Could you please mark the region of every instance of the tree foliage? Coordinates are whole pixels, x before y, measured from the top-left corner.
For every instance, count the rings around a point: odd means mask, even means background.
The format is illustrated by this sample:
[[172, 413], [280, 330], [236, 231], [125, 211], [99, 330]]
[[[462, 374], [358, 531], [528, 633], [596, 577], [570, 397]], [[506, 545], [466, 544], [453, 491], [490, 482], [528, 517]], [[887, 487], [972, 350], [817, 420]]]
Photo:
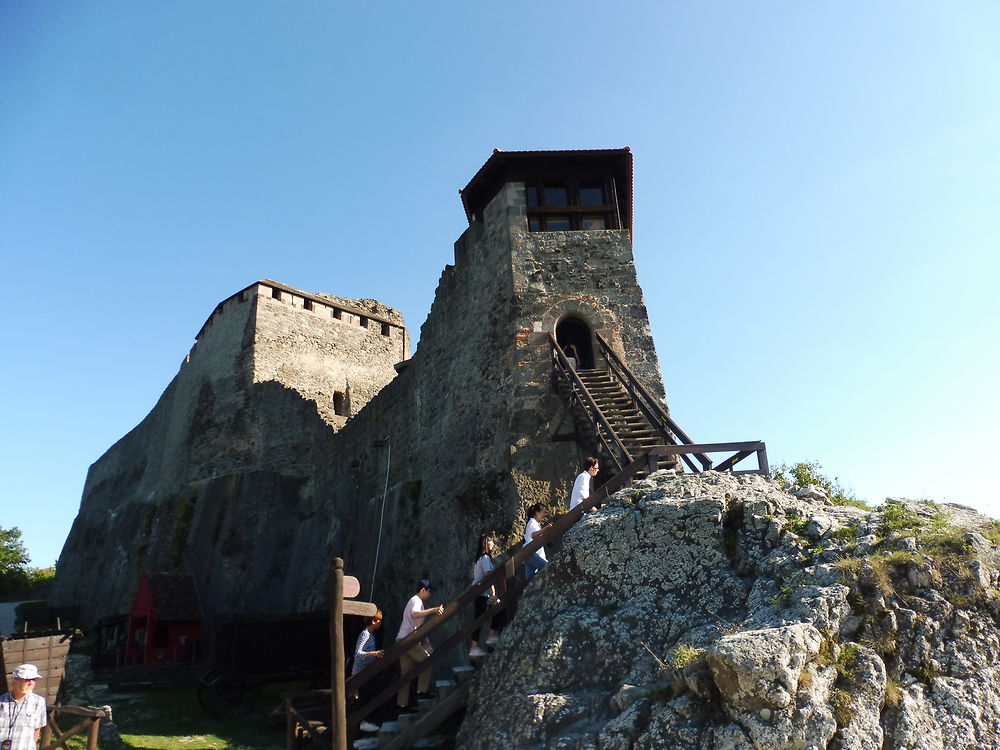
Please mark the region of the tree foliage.
[[32, 578], [31, 571], [28, 566], [30, 559], [22, 541], [22, 531], [16, 527], [9, 528], [0, 527], [0, 593], [8, 593], [23, 588], [27, 588], [31, 583]]

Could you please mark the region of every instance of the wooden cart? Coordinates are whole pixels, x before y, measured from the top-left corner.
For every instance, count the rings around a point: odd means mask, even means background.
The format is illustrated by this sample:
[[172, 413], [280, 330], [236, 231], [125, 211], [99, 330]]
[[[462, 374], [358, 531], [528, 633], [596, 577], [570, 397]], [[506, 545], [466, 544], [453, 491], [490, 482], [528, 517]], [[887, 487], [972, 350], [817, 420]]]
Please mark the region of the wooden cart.
[[215, 657], [212, 669], [200, 679], [197, 694], [199, 702], [208, 713], [217, 718], [228, 718], [237, 713], [244, 699], [265, 684], [305, 679], [320, 685], [329, 685], [329, 612], [316, 612], [271, 616], [224, 618], [217, 620], [215, 640]]

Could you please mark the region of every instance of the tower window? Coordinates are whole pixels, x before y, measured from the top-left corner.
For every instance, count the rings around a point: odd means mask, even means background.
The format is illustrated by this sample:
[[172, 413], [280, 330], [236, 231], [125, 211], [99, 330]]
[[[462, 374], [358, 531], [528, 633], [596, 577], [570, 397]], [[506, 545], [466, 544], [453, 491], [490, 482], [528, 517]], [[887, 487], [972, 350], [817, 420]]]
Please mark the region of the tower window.
[[303, 308], [306, 310], [311, 311], [314, 309], [314, 305], [313, 301], [308, 299], [303, 299]]
[[381, 335], [386, 337], [390, 336], [390, 327], [388, 323], [381, 323]]
[[584, 206], [601, 206], [605, 204], [603, 184], [598, 180], [581, 180], [579, 183], [579, 205]]
[[544, 205], [549, 206], [569, 206], [569, 197], [566, 184], [558, 182], [545, 182], [543, 194], [544, 198]]
[[334, 414], [338, 416], [347, 416], [346, 409], [346, 405], [344, 393], [340, 392], [335, 392], [333, 395], [333, 400]]
[[271, 298], [277, 300], [281, 301], [281, 291], [275, 288], [271, 288]]
[[572, 177], [557, 181], [542, 178], [530, 179], [525, 182], [525, 194], [528, 213], [528, 228], [530, 232], [583, 230], [601, 230], [618, 228], [616, 208], [612, 200], [609, 204], [609, 195], [613, 194], [611, 180], [592, 178], [579, 179]]

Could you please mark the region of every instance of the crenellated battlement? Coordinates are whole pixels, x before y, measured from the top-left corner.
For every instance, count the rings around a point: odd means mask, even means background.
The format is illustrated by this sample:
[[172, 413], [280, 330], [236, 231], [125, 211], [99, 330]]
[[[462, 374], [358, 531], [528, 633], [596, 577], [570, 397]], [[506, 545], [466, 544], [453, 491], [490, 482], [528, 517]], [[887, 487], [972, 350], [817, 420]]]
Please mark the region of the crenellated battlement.
[[[256, 300], [269, 304], [279, 304], [325, 320], [333, 320], [342, 325], [364, 330], [373, 336], [380, 336], [395, 343], [401, 359], [407, 359], [409, 342], [402, 316], [399, 312], [375, 300], [352, 300], [325, 294], [309, 293], [269, 279], [264, 279], [250, 285], [219, 302], [195, 336], [195, 341], [185, 358], [182, 366], [193, 359], [199, 346], [211, 337], [212, 332], [222, 318]], [[365, 310], [358, 303], [367, 303], [372, 309]]]

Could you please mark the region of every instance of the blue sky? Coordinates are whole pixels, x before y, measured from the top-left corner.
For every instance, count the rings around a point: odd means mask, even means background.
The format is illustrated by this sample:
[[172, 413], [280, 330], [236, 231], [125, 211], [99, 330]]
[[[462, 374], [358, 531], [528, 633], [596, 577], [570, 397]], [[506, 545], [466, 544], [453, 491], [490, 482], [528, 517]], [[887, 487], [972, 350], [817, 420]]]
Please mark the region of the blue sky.
[[457, 194], [494, 149], [631, 147], [635, 156], [635, 253], [673, 416], [698, 441], [766, 439], [772, 463], [813, 459], [867, 500], [895, 495], [961, 502], [1000, 516], [1000, 502], [986, 469], [999, 432], [996, 280], [1000, 267], [1000, 7], [994, 3], [639, 3], [551, 2], [386, 4], [333, 2], [0, 0], [0, 251], [6, 282], [5, 366], [0, 371], [0, 525], [21, 527], [34, 565], [52, 564], [73, 521], [88, 466], [149, 412], [217, 301], [265, 276], [307, 290], [379, 299], [401, 310], [415, 338], [465, 220]]

